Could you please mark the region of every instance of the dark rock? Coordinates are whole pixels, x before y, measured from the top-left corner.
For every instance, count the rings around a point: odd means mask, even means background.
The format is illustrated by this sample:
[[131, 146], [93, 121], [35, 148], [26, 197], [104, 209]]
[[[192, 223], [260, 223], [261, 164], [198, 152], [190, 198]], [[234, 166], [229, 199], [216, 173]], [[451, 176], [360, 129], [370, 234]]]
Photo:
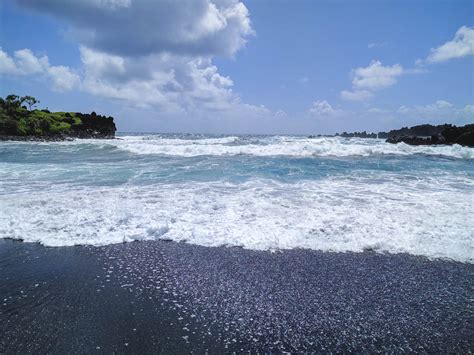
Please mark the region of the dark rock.
[[427, 137], [409, 136], [404, 135], [402, 136], [396, 136], [387, 138], [386, 142], [395, 144], [396, 143], [400, 143], [402, 142], [411, 145], [426, 145], [431, 144], [431, 137]]
[[[411, 145], [427, 145], [448, 144], [446, 145], [458, 144], [470, 147], [474, 147], [474, 124], [471, 124], [460, 127], [449, 125], [432, 126], [428, 125], [417, 126], [410, 128], [403, 128], [397, 131], [390, 131], [386, 142], [391, 143], [398, 143], [402, 142]], [[390, 135], [390, 132], [417, 132], [422, 133], [433, 132], [437, 132], [442, 128], [441, 132], [430, 135], [420, 134], [410, 134]]]
[[474, 147], [474, 130], [473, 130], [462, 133], [456, 140], [456, 143], [465, 146]]
[[76, 113], [76, 117], [81, 118], [81, 124], [72, 126], [71, 129], [71, 136], [79, 138], [115, 138], [116, 127], [112, 117], [108, 117], [100, 115], [97, 115], [94, 111], [90, 115], [88, 114]]
[[28, 136], [6, 135], [0, 135], [0, 141], [14, 141], [37, 142], [44, 142], [67, 141], [71, 141], [75, 138], [71, 137], [62, 135], [52, 135], [32, 136]]
[[424, 125], [419, 125], [411, 127], [404, 127], [400, 129], [394, 130], [387, 132], [378, 132], [378, 138], [400, 137], [403, 136], [421, 136], [428, 137], [437, 135], [441, 134], [444, 130], [453, 126], [449, 124], [440, 125], [436, 126], [428, 124], [422, 124]]
[[361, 132], [354, 132], [350, 133], [344, 132], [340, 134], [335, 134], [338, 136], [344, 137], [347, 138], [351, 138], [355, 137], [360, 138], [377, 138], [377, 134], [373, 133], [368, 133], [365, 131]]

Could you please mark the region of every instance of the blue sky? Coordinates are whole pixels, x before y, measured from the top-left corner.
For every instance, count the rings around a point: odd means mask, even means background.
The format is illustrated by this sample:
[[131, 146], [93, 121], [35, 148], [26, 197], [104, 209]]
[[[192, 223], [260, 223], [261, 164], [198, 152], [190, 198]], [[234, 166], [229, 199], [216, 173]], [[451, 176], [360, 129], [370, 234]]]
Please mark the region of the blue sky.
[[32, 94], [41, 100], [41, 106], [56, 110], [94, 111], [115, 116], [120, 131], [198, 132], [207, 133], [291, 133], [308, 134], [360, 130], [376, 131], [423, 123], [450, 123], [461, 124], [474, 122], [474, 1], [385, 1], [283, 1], [191, 0], [187, 1], [107, 0], [79, 0], [72, 2], [49, 0], [8, 0], [0, 3], [0, 96], [11, 93]]

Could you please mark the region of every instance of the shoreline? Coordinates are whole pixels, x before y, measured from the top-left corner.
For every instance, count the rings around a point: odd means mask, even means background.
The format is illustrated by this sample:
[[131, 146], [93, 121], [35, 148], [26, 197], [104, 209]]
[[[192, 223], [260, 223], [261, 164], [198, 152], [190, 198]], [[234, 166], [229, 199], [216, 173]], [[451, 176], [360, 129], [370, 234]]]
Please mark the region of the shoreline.
[[10, 141], [19, 142], [56, 142], [73, 141], [77, 139], [102, 139], [107, 140], [120, 139], [113, 136], [106, 136], [102, 137], [94, 136], [81, 136], [83, 137], [75, 136], [17, 136], [10, 136], [0, 135], [0, 142], [6, 142], [4, 141], [12, 142]]
[[472, 292], [474, 276], [474, 265], [446, 260], [434, 260], [405, 254], [349, 253], [333, 253], [294, 249], [275, 253], [223, 247], [210, 248], [182, 243], [159, 241], [145, 241], [96, 247], [84, 246], [50, 248], [37, 244], [8, 240], [0, 240], [0, 310], [0, 352], [112, 352], [179, 352], [302, 351], [365, 352], [384, 351], [469, 352], [474, 350], [473, 338], [469, 326], [472, 316]]

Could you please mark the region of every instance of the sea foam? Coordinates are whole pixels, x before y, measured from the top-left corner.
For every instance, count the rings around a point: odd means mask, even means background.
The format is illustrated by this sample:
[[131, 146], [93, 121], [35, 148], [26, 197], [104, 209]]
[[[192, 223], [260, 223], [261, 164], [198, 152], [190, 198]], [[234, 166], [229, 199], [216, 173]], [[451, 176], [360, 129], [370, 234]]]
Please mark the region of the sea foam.
[[331, 179], [323, 181], [309, 181], [292, 184], [279, 183], [269, 180], [256, 180], [242, 184], [220, 183], [188, 183], [168, 185], [164, 184], [142, 187], [71, 187], [49, 191], [26, 192], [3, 197], [1, 203], [0, 236], [40, 243], [49, 246], [63, 246], [83, 244], [101, 245], [139, 240], [156, 240], [163, 239], [209, 246], [239, 246], [252, 249], [271, 250], [301, 248], [340, 252], [369, 250], [394, 253], [403, 252], [435, 258], [450, 258], [458, 261], [473, 262], [473, 242], [472, 195], [446, 188], [440, 191], [429, 187], [423, 191], [416, 180], [402, 190], [396, 181], [370, 185], [352, 180]]

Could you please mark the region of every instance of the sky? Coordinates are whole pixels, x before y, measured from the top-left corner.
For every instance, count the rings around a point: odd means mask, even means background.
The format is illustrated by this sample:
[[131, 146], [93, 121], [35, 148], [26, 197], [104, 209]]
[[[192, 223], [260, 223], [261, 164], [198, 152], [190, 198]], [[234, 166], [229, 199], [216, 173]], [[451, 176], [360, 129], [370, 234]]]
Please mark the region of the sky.
[[61, 111], [95, 112], [115, 117], [119, 132], [134, 132], [297, 134], [323, 134], [347, 131], [379, 131], [425, 123], [440, 124], [445, 122], [460, 125], [474, 122], [474, 1], [454, 0], [273, 0], [74, 0], [5, 0], [0, 3], [0, 96], [11, 94], [32, 95], [40, 100], [40, 107]]

